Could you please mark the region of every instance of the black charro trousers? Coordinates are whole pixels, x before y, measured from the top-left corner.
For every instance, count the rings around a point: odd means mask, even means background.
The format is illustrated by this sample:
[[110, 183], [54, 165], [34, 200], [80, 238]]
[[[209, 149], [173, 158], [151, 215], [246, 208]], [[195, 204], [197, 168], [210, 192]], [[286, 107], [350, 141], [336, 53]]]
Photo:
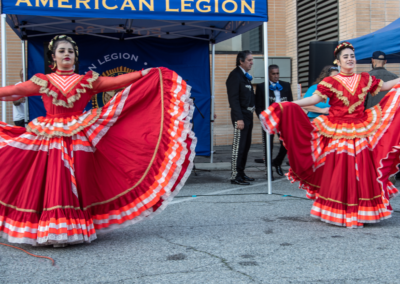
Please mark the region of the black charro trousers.
[[233, 122], [234, 129], [234, 133], [232, 149], [232, 174], [231, 179], [233, 180], [239, 177], [243, 177], [245, 173], [244, 173], [246, 165], [249, 150], [250, 150], [252, 138], [253, 120], [253, 115], [249, 110], [249, 114], [243, 115], [243, 120], [245, 125], [243, 130], [237, 129], [237, 122]]

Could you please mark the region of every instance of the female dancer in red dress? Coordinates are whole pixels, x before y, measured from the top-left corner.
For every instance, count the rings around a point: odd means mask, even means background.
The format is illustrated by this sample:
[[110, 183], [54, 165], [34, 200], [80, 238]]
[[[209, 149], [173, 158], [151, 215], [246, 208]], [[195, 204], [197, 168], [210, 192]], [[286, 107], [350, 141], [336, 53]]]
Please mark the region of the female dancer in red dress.
[[[49, 45], [57, 71], [49, 75], [37, 74], [28, 81], [15, 86], [0, 88], [0, 100], [16, 100], [25, 96], [42, 96], [47, 113], [47, 117], [39, 117], [30, 122], [27, 128], [15, 127], [0, 122], [0, 235], [10, 242], [37, 245], [62, 245], [86, 242], [96, 239], [96, 234], [125, 226], [149, 218], [163, 210], [184, 184], [191, 172], [196, 140], [190, 122], [193, 112], [190, 96], [190, 87], [174, 72], [164, 68], [155, 68], [123, 75], [113, 78], [100, 77], [97, 73], [91, 71], [83, 75], [74, 74], [73, 68], [78, 56], [78, 48], [71, 38], [64, 36], [56, 36]], [[112, 98], [103, 108], [82, 112], [92, 96], [100, 92], [118, 89], [127, 87]]]
[[[388, 200], [399, 192], [388, 179], [390, 175], [394, 175], [398, 170], [400, 147], [400, 109], [400, 86], [397, 79], [385, 83], [366, 73], [357, 74], [353, 73], [356, 63], [353, 46], [345, 41], [336, 48], [335, 53], [341, 72], [335, 76], [325, 78], [318, 86], [313, 96], [290, 103], [273, 104], [259, 116], [266, 131], [272, 133], [279, 132], [288, 152], [291, 168], [287, 176], [292, 182], [300, 181], [300, 188], [307, 190], [307, 196], [315, 201], [311, 211], [311, 216], [316, 217], [325, 222], [350, 228], [362, 227], [364, 223], [374, 223], [390, 217], [392, 209]], [[305, 114], [300, 107], [313, 105], [329, 98], [331, 106], [328, 116], [320, 116], [310, 123]], [[364, 110], [364, 100], [369, 91], [373, 96], [382, 90], [389, 90], [395, 88], [386, 95], [378, 105], [370, 109]]]

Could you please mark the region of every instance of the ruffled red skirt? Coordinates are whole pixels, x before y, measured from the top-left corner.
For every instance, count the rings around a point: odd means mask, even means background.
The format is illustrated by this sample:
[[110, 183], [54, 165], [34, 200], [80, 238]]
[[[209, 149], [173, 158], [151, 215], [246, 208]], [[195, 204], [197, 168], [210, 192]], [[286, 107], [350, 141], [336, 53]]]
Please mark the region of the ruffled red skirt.
[[301, 108], [297, 104], [289, 103], [273, 104], [259, 116], [264, 129], [270, 133], [280, 133], [280, 137], [287, 149], [291, 167], [287, 176], [292, 183], [299, 182], [301, 188], [307, 190], [307, 197], [315, 200], [310, 215], [328, 223], [351, 228], [362, 227], [364, 223], [375, 223], [390, 217], [392, 209], [388, 200], [399, 192], [388, 179], [392, 175], [398, 172], [400, 148], [400, 90], [397, 86], [383, 98], [379, 105], [365, 111], [364, 121], [355, 123], [331, 123], [324, 117], [318, 118], [311, 123]]
[[39, 118], [30, 123], [27, 131], [23, 128], [0, 123], [0, 235], [10, 242], [37, 245], [90, 242], [96, 238], [97, 234], [138, 222], [152, 217], [164, 209], [168, 203], [180, 190], [191, 172], [195, 151], [196, 139], [191, 129], [191, 121], [193, 110], [190, 95], [190, 87], [175, 73], [166, 69], [159, 69], [146, 76], [146, 81], [140, 80], [119, 93], [102, 109], [94, 110], [68, 118]]

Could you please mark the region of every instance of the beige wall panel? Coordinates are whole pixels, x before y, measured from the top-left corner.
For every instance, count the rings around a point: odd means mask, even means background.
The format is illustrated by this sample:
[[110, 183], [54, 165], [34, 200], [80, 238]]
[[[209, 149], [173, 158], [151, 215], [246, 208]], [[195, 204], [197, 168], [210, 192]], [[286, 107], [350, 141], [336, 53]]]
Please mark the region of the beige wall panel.
[[[19, 74], [20, 70], [22, 67], [22, 59], [21, 42], [19, 38], [15, 34], [7, 24], [6, 32], [7, 42], [7, 68], [6, 85], [12, 85], [20, 81]], [[7, 102], [7, 111], [6, 122], [13, 125], [12, 106], [12, 102]], [[2, 107], [0, 107], [0, 119], [2, 116]], [[0, 63], [2, 62], [3, 58], [0, 58]], [[0, 76], [1, 74], [1, 67], [0, 69]], [[0, 42], [0, 47], [2, 43], [4, 43]]]

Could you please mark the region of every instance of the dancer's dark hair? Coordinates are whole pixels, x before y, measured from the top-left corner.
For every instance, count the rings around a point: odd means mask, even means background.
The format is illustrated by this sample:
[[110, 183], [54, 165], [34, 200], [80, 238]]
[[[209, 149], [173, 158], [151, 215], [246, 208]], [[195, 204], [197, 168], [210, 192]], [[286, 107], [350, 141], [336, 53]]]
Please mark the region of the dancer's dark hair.
[[56, 68], [56, 64], [54, 62], [52, 55], [55, 55], [56, 50], [59, 44], [63, 42], [67, 42], [71, 44], [73, 48], [75, 55], [75, 63], [77, 63], [79, 54], [78, 47], [75, 41], [72, 40], [72, 38], [65, 35], [56, 35], [49, 43], [47, 57], [50, 64], [52, 64], [51, 70]]
[[342, 52], [346, 49], [350, 49], [354, 51], [353, 52], [355, 51], [354, 47], [351, 43], [347, 42], [343, 42], [339, 44], [334, 51], [335, 61], [332, 63], [337, 64], [338, 61], [340, 61], [340, 57]]

